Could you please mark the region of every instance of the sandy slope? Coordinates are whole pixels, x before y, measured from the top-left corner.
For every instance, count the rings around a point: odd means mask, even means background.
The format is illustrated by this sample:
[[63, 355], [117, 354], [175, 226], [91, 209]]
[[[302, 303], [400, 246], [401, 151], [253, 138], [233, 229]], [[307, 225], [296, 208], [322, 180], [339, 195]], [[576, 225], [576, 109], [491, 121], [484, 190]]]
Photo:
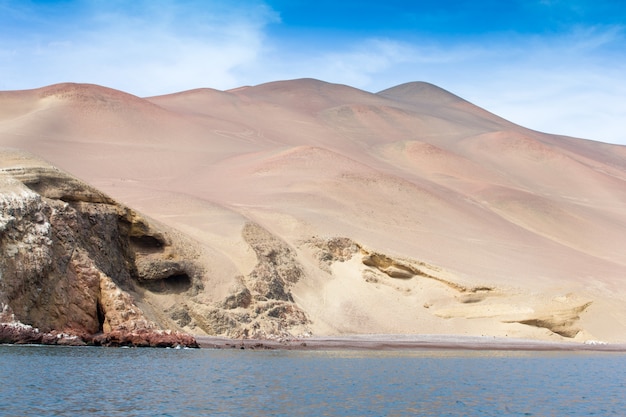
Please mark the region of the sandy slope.
[[[517, 126], [428, 83], [410, 83], [373, 94], [345, 86], [307, 79], [271, 83], [228, 91], [201, 89], [144, 99], [99, 86], [66, 84], [28, 91], [0, 92], [0, 146], [22, 148], [44, 158], [137, 209], [194, 237], [204, 251], [207, 268], [205, 302], [226, 298], [237, 276], [251, 273], [257, 258], [242, 234], [245, 224], [256, 222], [293, 249], [305, 274], [291, 289], [295, 303], [305, 311], [311, 322], [308, 328], [316, 335], [365, 333], [490, 335], [546, 339], [626, 341], [626, 151], [624, 147], [540, 133]], [[320, 246], [333, 237], [348, 237], [360, 249], [350, 258], [320, 260]], [[152, 300], [168, 308], [174, 302], [163, 295]]]

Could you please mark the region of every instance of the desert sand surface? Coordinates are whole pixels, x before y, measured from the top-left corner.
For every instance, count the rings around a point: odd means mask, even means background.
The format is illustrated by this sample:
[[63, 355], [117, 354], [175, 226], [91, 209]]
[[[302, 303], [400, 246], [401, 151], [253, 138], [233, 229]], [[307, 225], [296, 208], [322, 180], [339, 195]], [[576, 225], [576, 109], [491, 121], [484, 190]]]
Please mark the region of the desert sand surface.
[[[143, 306], [164, 326], [203, 336], [270, 338], [342, 337], [361, 334], [452, 335], [491, 338], [518, 338], [558, 342], [626, 343], [626, 147], [538, 132], [512, 123], [433, 85], [417, 81], [374, 93], [306, 78], [239, 88], [229, 91], [199, 89], [155, 97], [141, 98], [104, 87], [85, 84], [60, 84], [33, 90], [0, 92], [0, 147], [22, 149], [72, 174], [128, 206], [194, 239], [204, 271], [202, 292], [195, 294], [156, 292], [141, 293]], [[262, 293], [258, 281], [280, 284], [280, 293]], [[281, 299], [280, 311], [270, 302]]]

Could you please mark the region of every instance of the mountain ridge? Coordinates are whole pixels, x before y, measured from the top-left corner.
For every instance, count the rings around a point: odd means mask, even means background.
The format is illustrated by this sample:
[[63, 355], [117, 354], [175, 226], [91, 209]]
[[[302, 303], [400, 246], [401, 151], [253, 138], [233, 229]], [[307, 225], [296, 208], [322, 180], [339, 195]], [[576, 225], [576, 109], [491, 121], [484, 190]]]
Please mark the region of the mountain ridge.
[[[164, 318], [161, 325], [195, 334], [278, 336], [305, 334], [326, 335], [356, 333], [437, 333], [528, 337], [537, 339], [622, 341], [626, 310], [617, 300], [625, 295], [626, 199], [626, 147], [533, 131], [503, 119], [439, 87], [423, 82], [406, 83], [375, 93], [311, 78], [273, 82], [224, 91], [206, 88], [144, 98], [93, 85], [63, 84], [32, 90], [0, 92], [0, 146], [26, 150], [75, 175], [127, 205], [195, 239], [206, 274], [200, 280], [207, 291], [194, 295], [168, 294], [147, 290], [140, 297]], [[62, 96], [53, 103], [39, 93]], [[470, 288], [489, 288], [474, 293]]]

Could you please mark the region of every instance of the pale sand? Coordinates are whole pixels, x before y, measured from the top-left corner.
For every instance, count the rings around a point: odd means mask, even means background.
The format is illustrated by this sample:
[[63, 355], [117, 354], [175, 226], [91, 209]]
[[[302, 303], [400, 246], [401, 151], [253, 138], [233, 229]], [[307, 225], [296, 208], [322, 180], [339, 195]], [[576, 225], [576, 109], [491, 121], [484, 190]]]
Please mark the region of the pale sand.
[[[567, 339], [554, 332], [573, 335], [575, 341], [598, 340], [626, 344], [626, 147], [535, 132], [508, 122], [430, 84], [410, 83], [376, 94], [313, 80], [295, 80], [225, 91], [202, 89], [151, 98], [140, 98], [98, 86], [66, 84], [28, 91], [0, 92], [0, 146], [28, 150], [150, 216], [195, 238], [207, 269], [203, 300], [217, 302], [227, 296], [238, 276], [249, 275], [257, 259], [241, 234], [246, 222], [256, 222], [294, 249], [306, 276], [290, 289], [296, 303], [311, 319], [309, 330], [316, 336], [336, 334], [457, 334], [538, 339], [557, 342]], [[424, 269], [434, 278], [395, 279], [381, 269], [365, 266], [360, 256], [321, 268], [315, 248], [308, 244], [314, 238], [348, 237], [369, 251]], [[152, 301], [165, 311], [181, 299], [163, 296]], [[182, 329], [203, 335], [199, 328]]]
[[232, 339], [215, 337], [199, 336], [197, 340], [201, 348], [265, 350], [271, 349], [282, 350], [373, 350], [377, 351], [402, 350], [444, 350], [515, 351], [575, 351], [598, 352], [626, 352], [626, 344], [600, 344], [588, 343], [584, 344], [567, 342], [550, 342], [527, 339], [484, 337], [451, 335], [353, 335], [351, 336], [315, 337], [300, 339], [284, 339], [278, 340], [256, 339]]

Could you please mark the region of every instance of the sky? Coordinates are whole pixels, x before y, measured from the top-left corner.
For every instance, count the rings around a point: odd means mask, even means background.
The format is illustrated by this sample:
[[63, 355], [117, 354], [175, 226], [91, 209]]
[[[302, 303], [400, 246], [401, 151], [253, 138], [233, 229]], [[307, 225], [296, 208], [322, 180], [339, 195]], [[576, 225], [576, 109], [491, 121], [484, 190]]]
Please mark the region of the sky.
[[48, 0], [0, 0], [0, 90], [30, 89], [61, 82], [82, 82], [99, 84], [141, 96], [151, 96], [204, 87], [222, 90], [280, 80], [310, 77], [375, 92], [410, 81], [428, 81], [513, 122], [536, 130], [626, 145], [626, 0], [357, 0], [238, 0]]

